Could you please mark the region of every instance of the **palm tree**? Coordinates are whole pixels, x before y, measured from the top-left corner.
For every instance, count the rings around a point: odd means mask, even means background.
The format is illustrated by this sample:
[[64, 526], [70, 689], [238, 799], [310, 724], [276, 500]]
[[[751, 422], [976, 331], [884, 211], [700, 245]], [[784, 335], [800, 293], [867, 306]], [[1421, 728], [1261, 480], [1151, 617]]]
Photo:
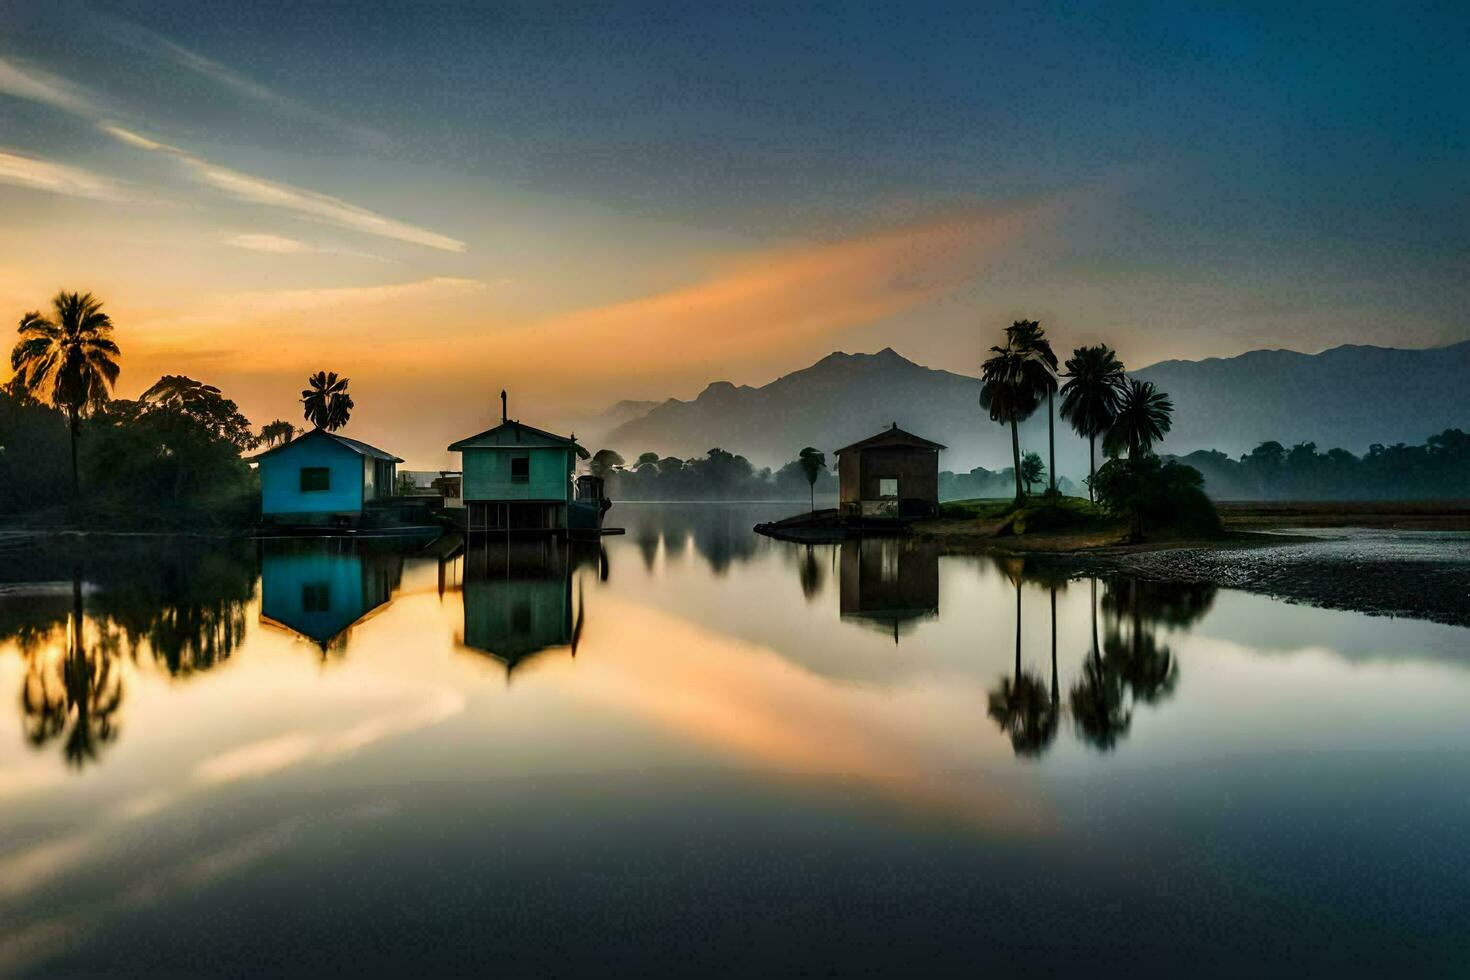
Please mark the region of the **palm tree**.
[[1089, 499], [1095, 499], [1092, 484], [1096, 476], [1095, 454], [1097, 437], [1106, 433], [1114, 422], [1125, 381], [1123, 364], [1107, 345], [1076, 348], [1065, 366], [1067, 381], [1061, 388], [1062, 401], [1061, 416], [1070, 421], [1075, 432], [1089, 440]]
[[1091, 744], [1103, 750], [1111, 749], [1131, 725], [1131, 709], [1127, 702], [1125, 687], [1112, 662], [1103, 658], [1098, 640], [1097, 617], [1097, 581], [1094, 577], [1090, 583], [1091, 650], [1085, 658], [1081, 680], [1070, 689], [1068, 702], [1078, 735]]
[[1104, 439], [1104, 452], [1116, 458], [1126, 450], [1130, 462], [1135, 461], [1150, 452], [1154, 443], [1162, 440], [1171, 427], [1173, 404], [1166, 394], [1157, 390], [1152, 382], [1130, 379], [1122, 391], [1116, 416]]
[[304, 416], [314, 427], [331, 432], [344, 427], [347, 423], [354, 405], [351, 397], [347, 392], [348, 378], [340, 378], [333, 372], [319, 371], [308, 378], [309, 387], [301, 392], [304, 406]]
[[813, 513], [815, 512], [814, 498], [814, 490], [815, 482], [826, 467], [824, 454], [811, 447], [806, 447], [801, 450], [798, 457], [800, 467], [809, 484], [810, 508]]
[[294, 428], [290, 422], [278, 419], [262, 426], [260, 433], [260, 439], [268, 448], [278, 443], [283, 444], [288, 443], [294, 437]]
[[28, 312], [21, 318], [18, 330], [21, 338], [12, 350], [11, 361], [17, 381], [30, 395], [66, 411], [70, 434], [74, 499], [79, 493], [77, 442], [81, 414], [106, 401], [119, 373], [120, 350], [111, 337], [113, 324], [93, 295], [62, 292], [52, 299], [55, 320], [44, 317], [39, 311]]
[[1055, 737], [1060, 716], [1056, 684], [1055, 641], [1055, 623], [1053, 617], [1053, 675], [1051, 698], [1047, 693], [1045, 682], [1030, 672], [1023, 671], [1021, 661], [1021, 587], [1024, 574], [1023, 560], [1013, 558], [997, 558], [997, 565], [1016, 588], [1016, 644], [1013, 677], [1002, 677], [997, 687], [988, 694], [988, 715], [1009, 738], [1017, 756], [1038, 756], [1048, 748]]
[[1028, 366], [1029, 358], [1025, 353], [1008, 345], [991, 347], [992, 355], [982, 365], [982, 387], [979, 400], [980, 406], [987, 411], [992, 421], [1010, 425], [1012, 439], [1013, 463], [1017, 504], [1023, 499], [1018, 423], [1033, 414], [1039, 404], [1041, 392], [1035, 385], [1035, 370]]
[[1056, 479], [1053, 399], [1057, 389], [1057, 376], [1058, 360], [1038, 320], [1017, 320], [1006, 331], [1008, 346], [1024, 353], [1027, 359], [1027, 372], [1032, 382], [1039, 392], [1044, 392], [1047, 404], [1049, 456], [1048, 460], [1049, 496], [1057, 496]]

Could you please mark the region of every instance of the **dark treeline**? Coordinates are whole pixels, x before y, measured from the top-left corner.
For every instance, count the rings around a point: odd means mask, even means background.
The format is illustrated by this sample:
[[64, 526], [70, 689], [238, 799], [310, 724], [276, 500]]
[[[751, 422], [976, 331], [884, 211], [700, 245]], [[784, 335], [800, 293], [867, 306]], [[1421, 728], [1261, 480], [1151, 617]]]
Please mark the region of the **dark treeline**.
[[[247, 421], [219, 390], [184, 378], [166, 377], [137, 400], [114, 399], [99, 403], [75, 422], [78, 483], [87, 490], [80, 503], [84, 511], [117, 523], [137, 524], [167, 510], [173, 520], [234, 525], [250, 522], [258, 506], [255, 476], [240, 453], [256, 443]], [[20, 384], [0, 386], [0, 513], [14, 514], [50, 508], [73, 500], [69, 422], [64, 411], [32, 398]]]
[[809, 500], [812, 495], [836, 494], [837, 478], [823, 463], [815, 472], [815, 482], [811, 483], [801, 458], [796, 458], [775, 471], [769, 467], [757, 468], [745, 457], [715, 447], [702, 457], [683, 459], [671, 456], [661, 458], [650, 452], [642, 454], [630, 465], [614, 451], [601, 450], [593, 457], [592, 471], [607, 480], [607, 492], [612, 499], [639, 500]]
[[1269, 440], [1236, 460], [1218, 451], [1197, 451], [1179, 459], [1203, 474], [1206, 492], [1216, 499], [1346, 500], [1351, 499], [1456, 499], [1470, 497], [1470, 435], [1459, 429], [1451, 429], [1429, 437], [1423, 445], [1372, 445], [1363, 457], [1339, 448], [1320, 453], [1315, 443], [1305, 442], [1288, 448]]
[[[957, 473], [946, 470], [939, 473], [938, 491], [940, 500], [945, 501], [981, 498], [1006, 498], [1011, 496], [1015, 482], [1014, 471], [1010, 466], [994, 472], [983, 467], [976, 467], [967, 472]], [[1070, 480], [1062, 476], [1057, 482], [1058, 492], [1065, 496], [1080, 496], [1082, 491]]]
[[12, 641], [24, 664], [19, 696], [23, 740], [38, 749], [57, 744], [70, 764], [80, 767], [97, 760], [106, 746], [119, 738], [127, 694], [120, 663], [124, 658], [179, 678], [203, 672], [227, 660], [246, 636], [246, 607], [254, 596], [258, 566], [253, 545], [246, 541], [196, 538], [141, 541], [135, 538], [101, 537], [11, 541], [0, 556], [0, 641]]

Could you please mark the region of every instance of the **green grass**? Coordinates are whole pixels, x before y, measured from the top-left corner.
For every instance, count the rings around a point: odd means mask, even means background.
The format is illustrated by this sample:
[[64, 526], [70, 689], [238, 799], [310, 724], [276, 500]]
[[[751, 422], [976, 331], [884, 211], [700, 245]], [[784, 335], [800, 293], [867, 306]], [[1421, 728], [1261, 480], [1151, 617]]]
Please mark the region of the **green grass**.
[[945, 502], [940, 505], [942, 516], [947, 519], [966, 520], [986, 520], [1000, 518], [1012, 509], [1013, 502], [1011, 498], [974, 498]]

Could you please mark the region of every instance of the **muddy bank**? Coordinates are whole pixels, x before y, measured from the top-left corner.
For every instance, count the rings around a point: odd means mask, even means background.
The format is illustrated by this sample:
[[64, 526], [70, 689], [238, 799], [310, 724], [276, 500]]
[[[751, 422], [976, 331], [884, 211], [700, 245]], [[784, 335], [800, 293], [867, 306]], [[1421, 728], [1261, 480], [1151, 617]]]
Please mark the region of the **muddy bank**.
[[1470, 628], [1470, 533], [1355, 529], [1333, 530], [1281, 529], [1270, 535], [1251, 536], [1220, 544], [1137, 550], [1120, 549], [1044, 557], [1077, 574], [1128, 574], [1155, 581], [1198, 582], [1270, 595], [1287, 601], [1389, 616], [1406, 616]]

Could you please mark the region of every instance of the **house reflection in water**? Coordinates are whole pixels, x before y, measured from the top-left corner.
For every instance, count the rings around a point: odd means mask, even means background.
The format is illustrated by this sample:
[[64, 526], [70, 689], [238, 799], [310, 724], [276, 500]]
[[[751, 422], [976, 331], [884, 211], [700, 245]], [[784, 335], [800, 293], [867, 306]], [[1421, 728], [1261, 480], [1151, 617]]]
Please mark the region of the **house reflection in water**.
[[289, 539], [262, 541], [261, 572], [261, 622], [289, 630], [314, 642], [323, 652], [344, 649], [351, 629], [385, 605], [401, 582], [404, 561], [402, 553], [376, 549], [369, 540], [333, 539]]
[[857, 622], [892, 634], [895, 642], [919, 621], [937, 617], [939, 610], [938, 554], [934, 548], [900, 538], [870, 537], [844, 541], [840, 546], [840, 616], [842, 620]]
[[583, 566], [600, 567], [606, 575], [606, 557], [600, 546], [550, 537], [498, 539], [492, 535], [487, 539], [477, 538], [468, 543], [461, 559], [464, 626], [459, 641], [464, 646], [493, 657], [504, 665], [508, 676], [521, 664], [544, 651], [566, 648], [574, 657], [583, 622], [584, 604], [580, 587], [574, 602], [573, 583], [577, 569]]

